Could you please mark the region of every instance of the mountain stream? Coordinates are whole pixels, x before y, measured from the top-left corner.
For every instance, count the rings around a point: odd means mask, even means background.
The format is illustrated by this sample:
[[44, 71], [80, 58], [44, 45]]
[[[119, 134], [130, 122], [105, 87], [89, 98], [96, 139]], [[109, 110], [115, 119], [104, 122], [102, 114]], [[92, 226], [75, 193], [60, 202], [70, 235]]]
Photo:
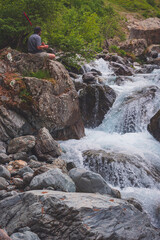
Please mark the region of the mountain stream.
[[[86, 136], [79, 140], [71, 140], [59, 142], [65, 153], [63, 156], [68, 162], [73, 161], [77, 167], [84, 167], [93, 171], [100, 173], [111, 186], [120, 190], [123, 199], [134, 198], [140, 202], [143, 208], [149, 216], [153, 225], [156, 227], [160, 228], [160, 147], [160, 143], [154, 139], [152, 135], [147, 130], [147, 126], [151, 118], [160, 108], [160, 69], [155, 69], [151, 74], [138, 74], [128, 77], [124, 77], [123, 84], [117, 86], [116, 78], [108, 63], [102, 59], [99, 59], [89, 64], [85, 65], [85, 71], [89, 71], [93, 68], [99, 70], [102, 74], [105, 84], [110, 86], [116, 93], [117, 97], [113, 105], [105, 117], [101, 125], [93, 129], [85, 129]], [[121, 156], [126, 156], [130, 160], [126, 163], [119, 161], [110, 163], [110, 165], [104, 166], [101, 165], [101, 159], [99, 159], [98, 167], [95, 167], [93, 158], [91, 165], [84, 164], [83, 152], [91, 149], [94, 150], [103, 150], [111, 154], [115, 153]], [[75, 81], [82, 81], [82, 76], [81, 76]]]

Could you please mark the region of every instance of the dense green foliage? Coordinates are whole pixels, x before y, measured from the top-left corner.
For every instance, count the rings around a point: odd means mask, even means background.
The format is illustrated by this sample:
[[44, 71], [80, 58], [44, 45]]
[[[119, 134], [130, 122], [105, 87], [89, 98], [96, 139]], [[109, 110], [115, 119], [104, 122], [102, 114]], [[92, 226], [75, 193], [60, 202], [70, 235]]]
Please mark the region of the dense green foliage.
[[[113, 37], [118, 31], [120, 34], [118, 23], [118, 16], [110, 6], [104, 6], [103, 0], [37, 0], [6, 0], [4, 1], [0, 0], [0, 33], [1, 37], [0, 42], [0, 47], [8, 46], [19, 48], [23, 48], [27, 45], [26, 41], [29, 35], [33, 32], [33, 28], [38, 25], [42, 27], [42, 39], [47, 42], [53, 47], [67, 52], [78, 53], [85, 57], [92, 53], [100, 50], [106, 37]], [[32, 28], [23, 13], [25, 11], [34, 26]]]
[[105, 0], [105, 1], [108, 5], [108, 2], [120, 6], [120, 7], [132, 12], [137, 12], [141, 14], [145, 17], [160, 17], [160, 1], [158, 0]]

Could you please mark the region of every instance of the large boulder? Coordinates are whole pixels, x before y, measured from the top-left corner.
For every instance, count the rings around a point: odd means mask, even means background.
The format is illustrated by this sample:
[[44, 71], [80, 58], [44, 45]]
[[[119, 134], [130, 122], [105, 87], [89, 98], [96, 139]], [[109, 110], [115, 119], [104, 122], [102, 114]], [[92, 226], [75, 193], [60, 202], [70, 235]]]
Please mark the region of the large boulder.
[[150, 120], [150, 122], [148, 126], [148, 130], [159, 142], [160, 140], [160, 109]]
[[109, 152], [102, 150], [95, 150], [91, 149], [83, 152], [84, 164], [87, 167], [92, 171], [101, 175], [106, 181], [108, 183], [112, 184], [113, 186], [117, 186], [121, 188], [128, 187], [143, 187], [147, 188], [148, 187], [152, 188], [155, 186], [159, 187], [160, 180], [160, 167], [158, 163], [157, 164], [153, 162], [146, 161], [142, 157], [123, 153], [115, 152]]
[[80, 109], [82, 114], [82, 118], [84, 122], [85, 127], [95, 127], [101, 124], [103, 120], [105, 115], [111, 107], [115, 101], [116, 95], [113, 89], [108, 86], [98, 84], [86, 85], [82, 84], [82, 89], [79, 90], [79, 97]]
[[159, 41], [160, 31], [160, 19], [158, 18], [149, 18], [142, 21], [140, 21], [134, 22], [134, 26], [133, 24], [130, 30], [130, 34], [129, 38], [132, 39], [144, 39], [146, 40], [148, 45], [155, 44], [159, 44], [160, 40]]
[[119, 199], [109, 197], [111, 196], [106, 195], [83, 193], [69, 193], [50, 191], [33, 191], [22, 193], [12, 197], [10, 197], [0, 201], [0, 223], [1, 227], [5, 228], [9, 235], [18, 231], [23, 227], [30, 227], [31, 231], [38, 235], [41, 240], [46, 240], [58, 239], [56, 240], [68, 239], [72, 240], [76, 239], [83, 240], [85, 239], [90, 240], [106, 239], [111, 240], [111, 239], [122, 240], [122, 239], [129, 240], [137, 240], [141, 239], [148, 240], [159, 240], [160, 232], [151, 225], [146, 213], [140, 211], [131, 204], [126, 201]]
[[70, 170], [69, 175], [72, 179], [75, 182], [77, 191], [80, 192], [93, 193], [108, 194], [114, 197], [120, 197], [120, 193], [117, 191], [111, 188], [100, 175], [90, 171], [84, 169], [76, 168], [72, 168], [74, 169]]
[[[31, 134], [43, 127], [46, 127], [52, 135], [58, 139], [80, 138], [84, 136], [84, 128], [79, 108], [78, 96], [73, 83], [67, 71], [61, 63], [55, 61], [49, 60], [30, 54], [21, 53], [12, 49], [8, 49], [7, 52], [1, 50], [1, 54], [3, 57], [3, 63], [8, 66], [3, 71], [7, 71], [10, 66], [11, 70], [2, 74], [2, 85], [1, 83], [2, 90], [0, 94], [0, 108], [4, 111], [0, 115], [0, 126], [1, 132], [0, 137], [3, 141], [7, 141], [11, 138], [20, 136], [21, 135]], [[29, 73], [38, 71], [39, 70], [47, 71], [50, 75], [50, 79], [40, 79], [33, 77], [23, 77], [19, 74]], [[8, 53], [12, 58], [7, 59]], [[24, 128], [27, 125], [26, 133]], [[18, 71], [18, 73], [13, 73], [13, 71]]]

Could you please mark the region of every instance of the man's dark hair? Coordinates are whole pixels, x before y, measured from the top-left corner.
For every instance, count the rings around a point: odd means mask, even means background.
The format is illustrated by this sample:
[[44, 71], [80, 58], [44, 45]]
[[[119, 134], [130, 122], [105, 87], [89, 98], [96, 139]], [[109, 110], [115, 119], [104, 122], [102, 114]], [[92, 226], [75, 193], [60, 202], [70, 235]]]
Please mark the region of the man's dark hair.
[[41, 28], [39, 27], [35, 27], [34, 29], [34, 33], [37, 34], [39, 34], [41, 32]]

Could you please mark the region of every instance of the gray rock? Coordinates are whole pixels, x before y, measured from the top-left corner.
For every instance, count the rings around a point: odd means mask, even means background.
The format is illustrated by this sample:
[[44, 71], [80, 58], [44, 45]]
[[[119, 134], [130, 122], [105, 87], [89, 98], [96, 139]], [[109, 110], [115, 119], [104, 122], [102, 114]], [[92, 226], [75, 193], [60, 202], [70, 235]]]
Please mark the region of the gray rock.
[[23, 179], [24, 185], [29, 185], [34, 176], [33, 173], [32, 173], [27, 172], [23, 174]]
[[51, 158], [57, 157], [61, 155], [61, 150], [59, 145], [53, 138], [50, 134], [48, 130], [44, 127], [45, 128], [40, 129], [37, 136], [35, 148], [35, 152], [37, 156], [40, 160], [46, 161]]
[[38, 161], [38, 158], [34, 155], [32, 155], [28, 157], [29, 160], [33, 160]]
[[125, 65], [123, 65], [119, 63], [114, 62], [110, 62], [110, 64], [113, 69], [115, 74], [117, 75], [130, 76], [134, 74], [134, 72], [132, 68]]
[[17, 174], [22, 177], [24, 173], [28, 173], [26, 172], [31, 173], [35, 172], [28, 166], [27, 166], [23, 168], [18, 171]]
[[7, 163], [12, 160], [12, 157], [9, 156], [4, 153], [0, 153], [0, 164], [4, 164]]
[[16, 160], [28, 160], [28, 154], [25, 152], [19, 152], [14, 154], [13, 155], [13, 159]]
[[0, 190], [0, 201], [6, 198], [17, 195], [17, 192], [16, 191], [12, 191], [8, 192], [5, 190]]
[[94, 73], [92, 72], [86, 72], [88, 73], [83, 74], [82, 78], [84, 83], [91, 84], [92, 83], [93, 84], [97, 82], [97, 79]]
[[37, 168], [41, 166], [42, 166], [43, 163], [41, 162], [36, 161], [31, 159], [28, 164], [31, 168]]
[[113, 239], [120, 240], [124, 239], [127, 240], [138, 240], [142, 239], [147, 240], [159, 240], [160, 230], [153, 227], [145, 213], [140, 211], [126, 201], [119, 199], [111, 198], [110, 196], [106, 195], [83, 193], [68, 193], [45, 190], [47, 191], [38, 191], [34, 190], [11, 197], [0, 201], [0, 224], [2, 228], [5, 228], [9, 235], [13, 234], [18, 229], [29, 226], [32, 232], [36, 233], [41, 240], [52, 240], [53, 238], [57, 240], [67, 239], [74, 240], [76, 239], [81, 240], [87, 239], [88, 240], [96, 240], [100, 239], [113, 240]]
[[7, 147], [5, 143], [0, 141], [0, 153], [6, 153], [6, 149]]
[[7, 189], [7, 188], [9, 184], [8, 183], [5, 179], [6, 178], [0, 177], [0, 190], [4, 190]]
[[23, 180], [19, 178], [13, 178], [13, 182], [18, 189], [22, 189], [24, 186]]
[[75, 192], [75, 185], [71, 178], [67, 175], [62, 173], [60, 169], [56, 168], [52, 170], [50, 170], [48, 171], [39, 175], [34, 177], [31, 182], [30, 184], [30, 188], [33, 189], [43, 189], [48, 187], [52, 187], [56, 190], [59, 190], [69, 192]]
[[10, 179], [11, 178], [11, 174], [10, 173], [4, 166], [0, 166], [0, 177], [7, 178], [5, 179]]
[[19, 152], [29, 152], [35, 145], [35, 137], [30, 135], [26, 136], [23, 136], [12, 139], [9, 143], [7, 151], [8, 153], [13, 154]]
[[120, 193], [116, 190], [112, 189], [105, 181], [101, 176], [101, 175], [95, 173], [87, 170], [78, 168], [73, 168], [75, 169], [70, 170], [69, 175], [75, 183], [77, 191], [79, 192], [94, 193], [107, 194], [111, 195], [115, 197], [120, 197]]
[[29, 125], [23, 117], [19, 115], [15, 112], [11, 110], [6, 109], [4, 106], [0, 106], [0, 140], [5, 141], [5, 142], [11, 139], [19, 136], [24, 135], [29, 132], [30, 132], [28, 125]]
[[14, 240], [39, 240], [41, 239], [37, 236], [38, 235], [30, 231], [26, 231], [22, 233], [18, 232], [11, 235], [11, 239]]

